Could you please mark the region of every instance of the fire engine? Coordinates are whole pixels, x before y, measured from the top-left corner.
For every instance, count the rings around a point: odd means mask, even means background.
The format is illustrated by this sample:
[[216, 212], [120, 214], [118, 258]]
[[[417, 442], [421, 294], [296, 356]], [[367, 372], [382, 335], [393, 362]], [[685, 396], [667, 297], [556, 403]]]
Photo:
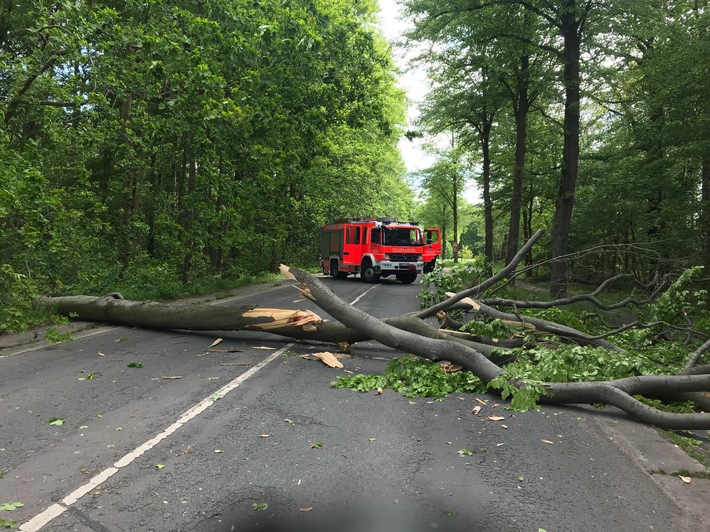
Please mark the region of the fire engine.
[[323, 273], [338, 279], [345, 279], [351, 274], [358, 274], [365, 282], [377, 282], [380, 278], [395, 275], [397, 279], [406, 284], [414, 283], [419, 273], [433, 270], [437, 257], [441, 254], [441, 244], [440, 231], [437, 227], [422, 230], [415, 222], [403, 222], [390, 218], [372, 218], [365, 218], [341, 220], [325, 225], [321, 228], [321, 266]]

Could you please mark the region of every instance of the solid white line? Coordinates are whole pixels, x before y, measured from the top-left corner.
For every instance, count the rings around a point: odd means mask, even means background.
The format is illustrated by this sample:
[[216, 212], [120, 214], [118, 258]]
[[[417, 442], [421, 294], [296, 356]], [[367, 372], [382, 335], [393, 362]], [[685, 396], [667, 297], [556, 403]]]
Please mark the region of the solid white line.
[[297, 342], [292, 342], [278, 350], [262, 361], [186, 411], [175, 422], [162, 432], [125, 455], [112, 466], [93, 477], [89, 482], [75, 490], [64, 498], [60, 503], [54, 504], [46, 509], [23, 524], [18, 529], [24, 532], [36, 532], [61, 514], [82, 497], [103, 483], [116, 473], [122, 468], [127, 466], [143, 454], [151, 449], [161, 441], [166, 438], [214, 404], [217, 399], [221, 398], [238, 387], [268, 364], [277, 358]]
[[[72, 336], [72, 341], [96, 335], [103, 334], [120, 328], [122, 327], [100, 327], [99, 329], [85, 334], [79, 334]], [[9, 358], [9, 357], [34, 351], [46, 348], [54, 344], [41, 343], [43, 344], [29, 348], [17, 351], [4, 355], [0, 355], [0, 359]]]

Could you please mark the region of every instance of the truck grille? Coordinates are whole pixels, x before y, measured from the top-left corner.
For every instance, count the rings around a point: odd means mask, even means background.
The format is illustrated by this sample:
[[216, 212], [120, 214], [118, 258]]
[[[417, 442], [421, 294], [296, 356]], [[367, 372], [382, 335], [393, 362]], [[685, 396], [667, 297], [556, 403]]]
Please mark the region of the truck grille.
[[420, 260], [420, 255], [416, 254], [395, 254], [389, 253], [390, 260], [394, 262], [415, 262]]

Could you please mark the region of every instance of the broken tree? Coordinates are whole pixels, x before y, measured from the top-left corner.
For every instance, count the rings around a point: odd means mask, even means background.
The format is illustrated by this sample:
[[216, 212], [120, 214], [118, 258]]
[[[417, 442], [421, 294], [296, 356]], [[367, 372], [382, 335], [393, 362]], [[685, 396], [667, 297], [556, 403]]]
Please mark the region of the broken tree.
[[[283, 271], [300, 282], [300, 291], [338, 321], [323, 321], [313, 312], [253, 307], [221, 307], [209, 305], [127, 301], [116, 294], [99, 298], [81, 296], [40, 299], [38, 304], [54, 307], [60, 314], [77, 316], [81, 319], [153, 328], [204, 330], [258, 330], [293, 338], [347, 344], [373, 339], [389, 347], [435, 361], [446, 360], [474, 373], [486, 384], [504, 381], [508, 388], [523, 389], [532, 384], [506, 375], [505, 363], [512, 358], [506, 355], [507, 344], [454, 331], [438, 329], [423, 320], [453, 309], [472, 309], [509, 322], [548, 333], [567, 341], [596, 346], [614, 352], [621, 350], [604, 337], [595, 337], [555, 323], [497, 310], [493, 306], [503, 304], [514, 307], [561, 304], [557, 302], [546, 303], [479, 299], [484, 291], [500, 281], [515, 275], [516, 266], [543, 233], [537, 232], [505, 269], [479, 285], [451, 295], [448, 299], [416, 314], [385, 319], [378, 319], [342, 301], [317, 278], [297, 269], [284, 267]], [[641, 375], [613, 380], [584, 382], [538, 382], [533, 384], [541, 393], [539, 401], [551, 404], [603, 403], [615, 406], [644, 422], [668, 429], [710, 429], [710, 414], [665, 412], [648, 405], [634, 397], [659, 398], [681, 393], [710, 391], [710, 366], [697, 366], [698, 361], [710, 346], [708, 341], [692, 354], [682, 375]], [[596, 304], [598, 291], [581, 298]], [[508, 345], [521, 345], [514, 338]], [[658, 295], [658, 291], [651, 291], [651, 299]]]

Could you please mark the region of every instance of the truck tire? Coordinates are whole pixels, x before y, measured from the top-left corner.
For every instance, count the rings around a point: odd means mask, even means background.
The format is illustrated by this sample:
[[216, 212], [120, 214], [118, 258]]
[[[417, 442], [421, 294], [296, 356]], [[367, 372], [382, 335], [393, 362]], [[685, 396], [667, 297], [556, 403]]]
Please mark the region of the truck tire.
[[398, 273], [396, 278], [404, 284], [410, 284], [414, 282], [416, 280], [417, 276], [417, 272], [415, 271], [406, 271], [408, 272]]
[[348, 274], [347, 272], [342, 272], [338, 270], [338, 262], [335, 260], [331, 260], [330, 267], [330, 273], [333, 278], [342, 280], [347, 278]]
[[361, 271], [361, 277], [365, 282], [372, 283], [379, 281], [381, 275], [377, 273], [369, 260], [365, 260], [362, 264]]

